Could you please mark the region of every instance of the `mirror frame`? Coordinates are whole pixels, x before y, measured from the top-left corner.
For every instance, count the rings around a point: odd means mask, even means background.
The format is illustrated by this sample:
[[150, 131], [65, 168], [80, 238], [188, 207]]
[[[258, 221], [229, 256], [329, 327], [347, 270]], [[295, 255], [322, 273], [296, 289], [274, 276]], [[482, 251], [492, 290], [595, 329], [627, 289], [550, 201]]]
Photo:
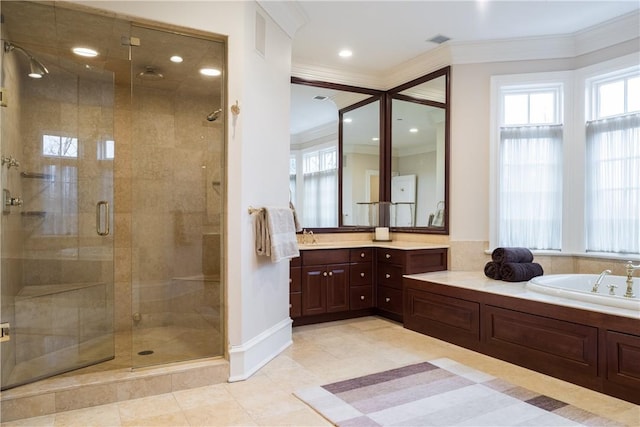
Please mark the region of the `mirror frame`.
[[[441, 108], [445, 110], [444, 149], [444, 227], [419, 226], [411, 227], [390, 227], [391, 231], [396, 232], [449, 235], [449, 212], [450, 142], [450, 113], [451, 109], [450, 94], [451, 67], [447, 66], [393, 88], [386, 92], [384, 121], [385, 125], [385, 151], [382, 157], [385, 162], [384, 167], [381, 171], [381, 181], [384, 187], [382, 200], [391, 202], [392, 152], [393, 146], [392, 133], [393, 129], [392, 108], [392, 103], [394, 99]], [[400, 93], [406, 90], [439, 77], [445, 77], [445, 103], [408, 96]]]
[[[316, 233], [330, 233], [371, 231], [375, 228], [370, 226], [343, 225], [342, 198], [343, 130], [342, 117], [344, 113], [372, 102], [380, 100], [380, 137], [379, 146], [380, 202], [391, 202], [392, 151], [392, 100], [397, 99], [445, 109], [444, 149], [444, 170], [445, 174], [444, 185], [444, 227], [389, 227], [392, 232], [448, 235], [450, 227], [449, 205], [450, 155], [451, 67], [447, 66], [385, 91], [314, 80], [309, 80], [291, 76], [291, 84], [297, 84], [365, 94], [372, 96], [340, 110], [339, 109], [338, 141], [338, 227], [311, 228], [303, 227]], [[445, 77], [445, 102], [432, 101], [412, 97], [399, 93], [405, 90], [443, 76]], [[385, 224], [388, 224], [388, 218], [384, 218]]]
[[291, 84], [297, 84], [341, 91], [359, 93], [371, 96], [352, 105], [338, 110], [338, 217], [338, 226], [317, 228], [311, 227], [303, 227], [304, 229], [313, 231], [315, 233], [329, 233], [352, 232], [371, 231], [374, 227], [362, 226], [349, 226], [343, 225], [342, 210], [342, 164], [343, 166], [342, 151], [343, 138], [342, 131], [342, 115], [348, 111], [371, 102], [380, 101], [380, 121], [379, 119], [380, 133], [379, 155], [380, 161], [379, 167], [381, 171], [383, 166], [382, 162], [383, 150], [384, 145], [383, 140], [384, 136], [383, 129], [384, 124], [382, 119], [384, 106], [384, 91], [348, 85], [312, 80], [308, 80], [291, 76]]

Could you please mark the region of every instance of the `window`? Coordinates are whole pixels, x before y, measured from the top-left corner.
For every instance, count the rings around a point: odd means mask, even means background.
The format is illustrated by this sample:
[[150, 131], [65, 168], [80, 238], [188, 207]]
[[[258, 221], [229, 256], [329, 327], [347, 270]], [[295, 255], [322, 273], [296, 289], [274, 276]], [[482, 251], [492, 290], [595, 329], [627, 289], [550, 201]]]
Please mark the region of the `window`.
[[43, 135], [43, 155], [49, 157], [76, 158], [78, 157], [78, 139], [74, 137], [69, 137], [57, 135]]
[[520, 246], [536, 249], [560, 250], [562, 242], [562, 161], [563, 139], [562, 112], [562, 84], [547, 84], [540, 85], [504, 85], [499, 88], [500, 115], [499, 124], [497, 216], [498, 239], [497, 244], [501, 246]]
[[587, 81], [588, 98], [590, 115], [586, 123], [586, 251], [640, 254], [640, 95], [640, 70], [635, 67], [617, 73], [595, 77]]
[[[338, 179], [337, 166], [337, 147], [333, 145], [329, 147], [304, 153], [302, 157], [303, 188], [302, 215], [303, 219], [302, 223], [309, 227], [334, 227], [338, 226], [337, 215], [337, 183]], [[326, 197], [329, 193], [333, 197]]]

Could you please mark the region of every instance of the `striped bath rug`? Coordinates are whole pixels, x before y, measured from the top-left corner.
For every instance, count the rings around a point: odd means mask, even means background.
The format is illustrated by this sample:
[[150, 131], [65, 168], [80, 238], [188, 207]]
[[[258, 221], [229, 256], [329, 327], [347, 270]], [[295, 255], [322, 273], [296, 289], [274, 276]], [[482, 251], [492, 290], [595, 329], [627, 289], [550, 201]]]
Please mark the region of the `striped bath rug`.
[[477, 426], [520, 425], [543, 426], [597, 425], [617, 426], [621, 424], [565, 403], [512, 384], [449, 359], [442, 358], [330, 384], [296, 391], [295, 395], [335, 425], [347, 427], [355, 426], [452, 426], [456, 425]]

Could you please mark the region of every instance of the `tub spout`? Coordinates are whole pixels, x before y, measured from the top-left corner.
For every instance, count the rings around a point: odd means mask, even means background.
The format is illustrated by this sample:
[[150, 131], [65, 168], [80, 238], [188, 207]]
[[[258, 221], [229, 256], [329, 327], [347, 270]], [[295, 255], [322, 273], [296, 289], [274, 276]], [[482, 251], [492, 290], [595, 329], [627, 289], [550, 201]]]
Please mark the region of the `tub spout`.
[[598, 292], [598, 288], [600, 285], [605, 276], [612, 273], [611, 270], [607, 270], [609, 269], [602, 271], [594, 284], [592, 288], [591, 292], [596, 293]]
[[634, 297], [633, 290], [633, 274], [635, 270], [640, 269], [640, 265], [635, 265], [629, 260], [626, 265], [626, 272], [627, 276], [626, 285], [626, 291], [624, 295], [625, 297], [632, 298]]

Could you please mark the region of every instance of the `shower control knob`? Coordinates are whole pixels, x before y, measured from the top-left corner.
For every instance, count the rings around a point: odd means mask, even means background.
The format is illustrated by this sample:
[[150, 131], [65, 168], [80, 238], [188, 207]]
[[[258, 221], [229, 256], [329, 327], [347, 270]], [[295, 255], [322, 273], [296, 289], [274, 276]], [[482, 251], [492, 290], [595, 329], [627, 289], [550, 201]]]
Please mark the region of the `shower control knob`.
[[23, 200], [19, 197], [15, 197], [17, 198], [10, 197], [6, 202], [7, 206], [22, 206], [23, 204]]

